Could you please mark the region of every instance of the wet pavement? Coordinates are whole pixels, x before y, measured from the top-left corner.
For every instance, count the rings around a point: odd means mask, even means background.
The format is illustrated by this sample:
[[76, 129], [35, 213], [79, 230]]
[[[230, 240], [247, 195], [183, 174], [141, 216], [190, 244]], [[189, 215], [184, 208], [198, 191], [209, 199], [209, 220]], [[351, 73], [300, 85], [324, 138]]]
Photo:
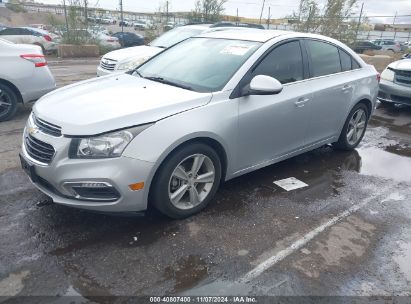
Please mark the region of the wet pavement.
[[[60, 295], [74, 295], [105, 304], [108, 296], [117, 295], [331, 295], [363, 296], [411, 295], [411, 108], [383, 107], [378, 109], [361, 146], [355, 152], [336, 152], [330, 147], [324, 147], [233, 180], [223, 185], [212, 204], [202, 213], [185, 220], [170, 220], [151, 210], [143, 217], [116, 217], [92, 213], [55, 205], [32, 186], [18, 165], [18, 154], [22, 129], [31, 107], [25, 106], [14, 121], [0, 124], [0, 138], [3, 144], [0, 150], [0, 296], [27, 295], [51, 296]], [[61, 84], [65, 84], [95, 70], [95, 65], [57, 63], [51, 69]], [[288, 192], [274, 185], [272, 181], [294, 177], [306, 183], [308, 187]]]

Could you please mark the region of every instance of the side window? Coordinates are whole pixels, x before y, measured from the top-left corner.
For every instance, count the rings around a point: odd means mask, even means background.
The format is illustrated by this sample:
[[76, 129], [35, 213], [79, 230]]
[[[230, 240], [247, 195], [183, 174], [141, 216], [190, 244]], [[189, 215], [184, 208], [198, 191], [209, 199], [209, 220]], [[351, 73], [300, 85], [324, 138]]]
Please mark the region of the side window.
[[305, 79], [304, 78], [302, 53], [299, 41], [293, 41], [281, 45], [277, 47], [267, 55], [253, 71], [253, 76], [260, 75], [265, 75], [273, 77], [280, 81], [283, 84], [289, 83]]
[[350, 58], [352, 59], [352, 68], [353, 70], [360, 69], [361, 67], [358, 63], [354, 58]]
[[340, 57], [341, 63], [341, 67], [343, 72], [348, 71], [352, 69], [352, 59], [350, 55], [349, 55], [345, 52], [341, 50], [339, 50]]
[[311, 40], [308, 40], [307, 43], [308, 50], [311, 58], [312, 72], [313, 73], [312, 77], [317, 77], [336, 73], [341, 72], [341, 68], [340, 59], [338, 48], [330, 44], [323, 42]]
[[4, 29], [6, 30], [1, 31], [1, 35], [18, 35], [17, 30], [18, 29], [12, 28], [7, 28], [9, 29]]

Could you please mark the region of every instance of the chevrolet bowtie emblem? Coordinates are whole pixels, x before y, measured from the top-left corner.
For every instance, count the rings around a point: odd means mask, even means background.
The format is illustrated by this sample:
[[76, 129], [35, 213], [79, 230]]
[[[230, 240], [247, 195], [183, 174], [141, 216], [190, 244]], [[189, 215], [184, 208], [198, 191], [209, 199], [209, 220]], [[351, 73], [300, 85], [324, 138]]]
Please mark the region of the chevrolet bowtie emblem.
[[39, 129], [36, 127], [29, 127], [31, 128], [27, 128], [29, 129], [27, 130], [30, 135], [33, 135], [39, 132]]

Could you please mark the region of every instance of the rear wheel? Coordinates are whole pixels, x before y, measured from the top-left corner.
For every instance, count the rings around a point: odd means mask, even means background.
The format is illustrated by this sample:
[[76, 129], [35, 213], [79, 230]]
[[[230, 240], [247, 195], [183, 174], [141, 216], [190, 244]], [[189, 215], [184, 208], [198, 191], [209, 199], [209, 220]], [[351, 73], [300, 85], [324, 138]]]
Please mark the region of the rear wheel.
[[153, 183], [151, 199], [155, 207], [161, 212], [169, 217], [178, 219], [190, 216], [204, 209], [214, 196], [218, 189], [221, 178], [221, 163], [217, 153], [210, 147], [201, 143], [195, 143], [184, 147], [173, 152], [165, 161], [160, 168]]
[[368, 124], [369, 113], [368, 109], [366, 105], [361, 103], [356, 105], [350, 113], [343, 128], [342, 132], [338, 141], [334, 145], [335, 148], [343, 150], [351, 150], [357, 147], [363, 138]]
[[0, 84], [0, 122], [9, 120], [10, 119], [14, 116], [17, 110], [18, 97], [14, 91], [9, 87], [1, 83]]

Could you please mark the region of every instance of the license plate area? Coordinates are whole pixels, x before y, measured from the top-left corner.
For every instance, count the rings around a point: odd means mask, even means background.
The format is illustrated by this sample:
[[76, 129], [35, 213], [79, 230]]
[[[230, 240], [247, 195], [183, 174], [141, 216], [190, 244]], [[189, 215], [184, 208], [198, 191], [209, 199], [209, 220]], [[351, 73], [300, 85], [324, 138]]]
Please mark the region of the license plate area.
[[35, 167], [34, 166], [29, 164], [20, 154], [19, 156], [20, 160], [22, 169], [24, 170], [27, 175], [28, 175], [32, 182], [36, 182], [37, 180], [37, 176], [35, 171]]

